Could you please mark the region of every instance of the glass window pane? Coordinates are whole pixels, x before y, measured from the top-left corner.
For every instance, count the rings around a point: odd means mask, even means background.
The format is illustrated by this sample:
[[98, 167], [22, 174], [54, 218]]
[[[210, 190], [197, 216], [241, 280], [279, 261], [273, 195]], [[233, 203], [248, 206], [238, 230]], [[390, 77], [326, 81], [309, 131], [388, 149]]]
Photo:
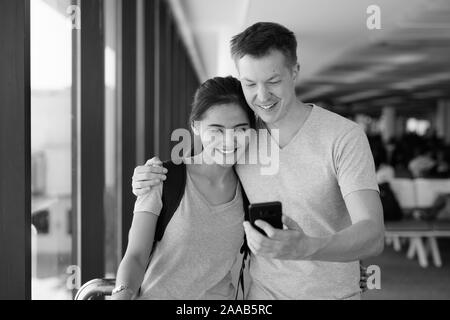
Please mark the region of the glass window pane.
[[118, 91], [119, 83], [119, 63], [118, 58], [120, 55], [121, 41], [120, 10], [120, 1], [104, 1], [104, 26], [105, 48], [105, 195], [104, 199], [105, 215], [105, 278], [114, 278], [120, 261], [122, 256], [121, 253], [120, 237], [121, 233], [120, 220], [120, 210], [121, 206], [120, 199], [119, 178], [120, 156], [121, 148], [119, 148], [120, 124], [119, 112], [121, 100]]
[[66, 11], [71, 1], [59, 0], [30, 0], [31, 28], [31, 133], [32, 157], [32, 299], [72, 299], [72, 292], [69, 283], [70, 278], [67, 272], [73, 270], [69, 267], [76, 264], [72, 259], [72, 241], [75, 241], [75, 236], [72, 232], [72, 146], [71, 137], [72, 107], [71, 103], [72, 91], [72, 21]]

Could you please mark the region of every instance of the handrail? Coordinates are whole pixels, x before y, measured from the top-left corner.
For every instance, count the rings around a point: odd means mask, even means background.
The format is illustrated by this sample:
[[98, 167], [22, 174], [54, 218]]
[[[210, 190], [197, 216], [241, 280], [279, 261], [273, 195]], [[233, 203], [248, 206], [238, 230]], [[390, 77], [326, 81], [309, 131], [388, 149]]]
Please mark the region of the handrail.
[[[78, 290], [74, 300], [92, 300], [99, 297], [110, 296], [115, 286], [116, 280], [112, 278], [110, 279], [95, 279], [91, 280], [86, 283]], [[367, 290], [367, 277], [370, 276], [367, 272], [367, 268], [360, 263], [360, 288], [362, 293]]]
[[76, 297], [75, 295], [75, 300], [92, 300], [95, 298], [101, 297], [108, 296], [112, 294], [112, 290], [114, 289], [116, 280], [114, 279], [93, 279], [84, 284], [77, 292]]

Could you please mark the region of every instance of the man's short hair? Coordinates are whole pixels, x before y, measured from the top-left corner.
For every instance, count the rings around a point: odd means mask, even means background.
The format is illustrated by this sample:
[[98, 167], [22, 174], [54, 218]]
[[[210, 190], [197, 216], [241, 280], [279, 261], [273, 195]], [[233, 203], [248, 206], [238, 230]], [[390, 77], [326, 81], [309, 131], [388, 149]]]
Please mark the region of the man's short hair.
[[294, 33], [280, 24], [268, 22], [258, 22], [247, 28], [247, 29], [233, 37], [231, 41], [231, 52], [232, 58], [236, 61], [247, 55], [259, 58], [268, 54], [273, 50], [278, 50], [282, 52], [286, 58], [288, 64], [293, 65], [297, 64], [297, 41]]

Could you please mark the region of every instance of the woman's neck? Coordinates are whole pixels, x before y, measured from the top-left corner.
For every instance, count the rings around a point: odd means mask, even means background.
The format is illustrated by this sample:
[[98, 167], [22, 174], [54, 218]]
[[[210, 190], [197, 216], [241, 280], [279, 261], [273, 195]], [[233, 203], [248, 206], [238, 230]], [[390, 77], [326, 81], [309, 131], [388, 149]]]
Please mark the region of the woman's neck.
[[233, 167], [231, 166], [227, 167], [219, 165], [211, 160], [209, 162], [202, 158], [204, 156], [202, 152], [194, 157], [193, 165], [190, 166], [190, 169], [212, 182], [220, 182], [226, 180], [230, 174], [233, 174]]

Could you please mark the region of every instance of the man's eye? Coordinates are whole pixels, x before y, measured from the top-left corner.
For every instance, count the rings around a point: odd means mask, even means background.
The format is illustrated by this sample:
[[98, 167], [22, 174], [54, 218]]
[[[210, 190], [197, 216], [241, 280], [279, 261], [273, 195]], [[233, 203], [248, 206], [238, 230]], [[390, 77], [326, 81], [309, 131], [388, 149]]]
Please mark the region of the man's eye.
[[247, 87], [253, 87], [256, 85], [253, 83], [248, 83], [244, 85]]
[[247, 131], [248, 128], [244, 127], [239, 128], [235, 129], [235, 132], [240, 133]]
[[274, 85], [278, 84], [282, 81], [277, 80], [279, 81], [273, 81], [269, 82], [269, 84]]

